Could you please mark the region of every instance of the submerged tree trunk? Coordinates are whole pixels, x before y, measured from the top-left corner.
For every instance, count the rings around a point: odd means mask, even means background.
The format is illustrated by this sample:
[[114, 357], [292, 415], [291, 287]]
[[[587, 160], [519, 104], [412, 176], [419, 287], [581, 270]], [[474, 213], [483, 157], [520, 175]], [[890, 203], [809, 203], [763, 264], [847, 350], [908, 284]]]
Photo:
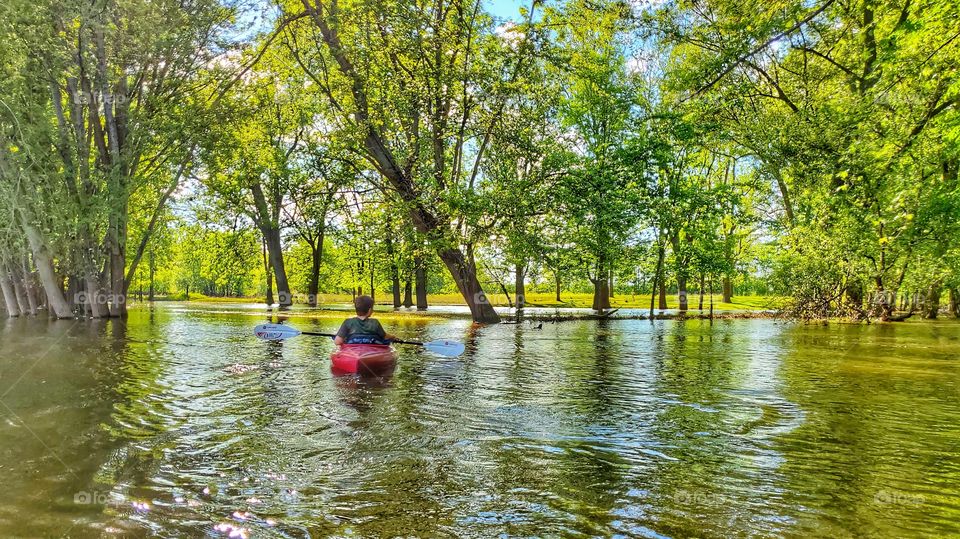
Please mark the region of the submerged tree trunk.
[[688, 299], [686, 286], [687, 282], [686, 276], [682, 275], [677, 275], [678, 293], [678, 306], [680, 313], [688, 311]]
[[408, 275], [404, 283], [403, 302], [403, 307], [408, 308], [413, 307], [412, 290], [412, 283]]
[[38, 311], [38, 304], [36, 290], [27, 259], [22, 260], [22, 278], [29, 310], [30, 314], [35, 315]]
[[371, 299], [376, 300], [375, 285], [375, 266], [374, 261], [371, 256], [369, 264], [370, 288], [370, 293]]
[[156, 267], [154, 253], [152, 247], [148, 256], [148, 272], [149, 276], [148, 293], [148, 301], [152, 302], [155, 301], [155, 271]]
[[515, 269], [515, 289], [516, 309], [519, 310], [523, 309], [526, 303], [525, 298], [525, 279], [526, 263], [522, 264], [516, 264]]
[[39, 230], [26, 222], [28, 216], [24, 215], [24, 220], [22, 227], [27, 237], [33, 257], [34, 263], [38, 271], [42, 286], [46, 294], [52, 312], [58, 319], [71, 318], [73, 314], [69, 303], [65, 297], [62, 289], [60, 280], [53, 267], [52, 257], [41, 237]]
[[609, 275], [604, 260], [598, 260], [596, 277], [590, 279], [594, 286], [594, 292], [593, 296], [592, 309], [601, 313], [610, 308]]
[[387, 253], [390, 260], [391, 289], [394, 309], [397, 309], [401, 307], [401, 290], [399, 269], [394, 250], [392, 237], [388, 234], [386, 240]]
[[658, 241], [658, 254], [657, 263], [652, 283], [650, 307], [650, 316], [654, 315], [653, 314], [655, 297], [657, 296], [658, 286], [661, 293], [661, 297], [660, 301], [662, 310], [665, 302], [662, 285], [664, 279], [663, 272], [663, 268], [665, 256], [665, 246], [662, 241]]
[[459, 290], [469, 307], [474, 321], [480, 323], [500, 323], [500, 318], [487, 298], [479, 281], [475, 266], [467, 258], [460, 249], [452, 248], [446, 248], [439, 251], [439, 257], [444, 263], [457, 285]]
[[278, 228], [269, 227], [262, 230], [266, 240], [268, 257], [272, 268], [276, 285], [278, 304], [282, 307], [287, 307], [292, 305], [292, 297], [288, 282], [283, 258], [281, 234]]
[[266, 280], [266, 296], [265, 301], [268, 306], [274, 305], [273, 288], [273, 273], [267, 252], [266, 242], [264, 238], [262, 243], [263, 247], [263, 258]]
[[[703, 311], [704, 295], [705, 278], [702, 272], [700, 276], [699, 291], [699, 301], [698, 310]], [[712, 297], [711, 300], [712, 302]]]
[[401, 288], [399, 276], [395, 270], [392, 277], [391, 289], [392, 287], [393, 306], [395, 309], [400, 308], [402, 303], [401, 296]]
[[592, 309], [602, 314], [605, 310], [610, 308], [609, 283], [607, 276], [602, 272], [598, 272], [598, 278], [592, 280], [594, 287], [594, 291]]
[[270, 265], [273, 269], [274, 277], [276, 284], [278, 304], [282, 307], [289, 307], [292, 303], [292, 296], [289, 286], [283, 257], [281, 232], [278, 217], [280, 200], [273, 200], [273, 209], [268, 205], [262, 187], [258, 182], [254, 182], [251, 189], [256, 209], [255, 221], [263, 236]]
[[0, 267], [0, 290], [2, 293], [8, 316], [9, 317], [18, 317], [20, 312], [12, 282], [8, 274], [4, 268]]
[[308, 287], [308, 305], [315, 308], [318, 304], [319, 288], [319, 275], [322, 263], [325, 237], [325, 226], [320, 225], [316, 245], [311, 245], [311, 251], [312, 261], [310, 279]]
[[416, 307], [418, 311], [427, 310], [428, 308], [427, 295], [427, 277], [425, 263], [421, 256], [417, 256], [415, 259], [415, 271], [416, 293]]
[[18, 272], [14, 271], [12, 276], [12, 280], [19, 311], [23, 314], [35, 315], [35, 312], [30, 311], [25, 289], [23, 283], [22, 279]]

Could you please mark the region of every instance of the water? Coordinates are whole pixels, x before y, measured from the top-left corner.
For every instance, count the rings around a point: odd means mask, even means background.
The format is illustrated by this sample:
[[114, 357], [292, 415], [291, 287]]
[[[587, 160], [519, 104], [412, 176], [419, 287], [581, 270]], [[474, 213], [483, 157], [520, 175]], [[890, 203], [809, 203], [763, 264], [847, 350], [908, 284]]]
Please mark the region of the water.
[[[387, 329], [408, 337], [461, 339], [468, 344], [465, 356], [450, 360], [404, 348], [397, 371], [387, 379], [333, 378], [326, 359], [332, 346], [328, 339], [304, 337], [282, 343], [257, 342], [249, 332], [263, 317], [243, 308], [167, 306], [133, 310], [127, 323], [15, 320], [0, 324], [0, 536], [247, 536], [254, 537], [397, 536], [886, 537], [941, 537], [960, 533], [960, 326], [953, 322], [861, 325], [803, 326], [764, 320], [698, 321], [591, 321], [473, 328], [464, 320], [390, 322]], [[336, 320], [293, 319], [300, 329], [333, 331]]]

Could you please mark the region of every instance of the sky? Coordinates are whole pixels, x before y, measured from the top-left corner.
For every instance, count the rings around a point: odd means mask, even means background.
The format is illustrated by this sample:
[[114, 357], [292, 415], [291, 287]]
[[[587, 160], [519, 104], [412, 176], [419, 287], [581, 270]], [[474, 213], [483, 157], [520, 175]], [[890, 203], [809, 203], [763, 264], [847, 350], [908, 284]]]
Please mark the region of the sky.
[[486, 0], [485, 4], [492, 15], [498, 18], [509, 19], [518, 19], [520, 7], [524, 6], [529, 7], [530, 1], [512, 0]]

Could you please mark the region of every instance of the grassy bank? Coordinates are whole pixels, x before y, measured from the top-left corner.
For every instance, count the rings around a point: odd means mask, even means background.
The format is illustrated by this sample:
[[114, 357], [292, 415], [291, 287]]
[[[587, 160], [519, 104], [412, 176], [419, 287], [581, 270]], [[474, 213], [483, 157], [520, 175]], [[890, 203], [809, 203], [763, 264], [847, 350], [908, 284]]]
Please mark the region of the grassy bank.
[[[531, 293], [526, 295], [528, 307], [559, 308], [591, 308], [593, 297], [590, 293], [561, 293], [561, 301], [557, 301], [553, 293]], [[730, 303], [721, 302], [722, 296], [716, 293], [713, 297], [714, 310], [760, 311], [776, 309], [783, 298], [773, 296], [735, 296]], [[651, 298], [647, 295], [631, 295], [619, 294], [610, 299], [612, 308], [623, 309], [649, 309]], [[190, 302], [227, 303], [258, 303], [263, 301], [263, 297], [211, 297], [198, 294], [191, 294]], [[459, 294], [428, 294], [428, 304], [434, 306], [443, 306], [466, 305]], [[354, 298], [348, 294], [320, 294], [319, 305], [339, 305], [350, 304]], [[509, 303], [505, 294], [490, 294], [486, 297], [497, 307], [508, 307]], [[391, 297], [382, 293], [377, 295], [378, 309], [392, 304]], [[698, 310], [699, 304], [699, 295], [693, 294], [688, 298], [691, 311]], [[667, 309], [678, 309], [677, 296], [674, 294], [667, 297]], [[159, 297], [159, 301], [183, 301], [183, 296]], [[710, 295], [705, 295], [703, 301], [703, 309], [708, 311], [710, 303]]]

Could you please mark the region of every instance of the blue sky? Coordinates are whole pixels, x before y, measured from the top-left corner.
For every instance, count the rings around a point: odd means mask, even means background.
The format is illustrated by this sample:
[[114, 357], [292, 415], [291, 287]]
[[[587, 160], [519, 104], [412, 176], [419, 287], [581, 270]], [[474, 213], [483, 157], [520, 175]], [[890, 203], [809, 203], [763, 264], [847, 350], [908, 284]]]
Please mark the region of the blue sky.
[[530, 1], [512, 0], [485, 0], [485, 4], [490, 11], [491, 14], [498, 18], [509, 19], [514, 19], [518, 18], [520, 8], [523, 6], [529, 7]]

